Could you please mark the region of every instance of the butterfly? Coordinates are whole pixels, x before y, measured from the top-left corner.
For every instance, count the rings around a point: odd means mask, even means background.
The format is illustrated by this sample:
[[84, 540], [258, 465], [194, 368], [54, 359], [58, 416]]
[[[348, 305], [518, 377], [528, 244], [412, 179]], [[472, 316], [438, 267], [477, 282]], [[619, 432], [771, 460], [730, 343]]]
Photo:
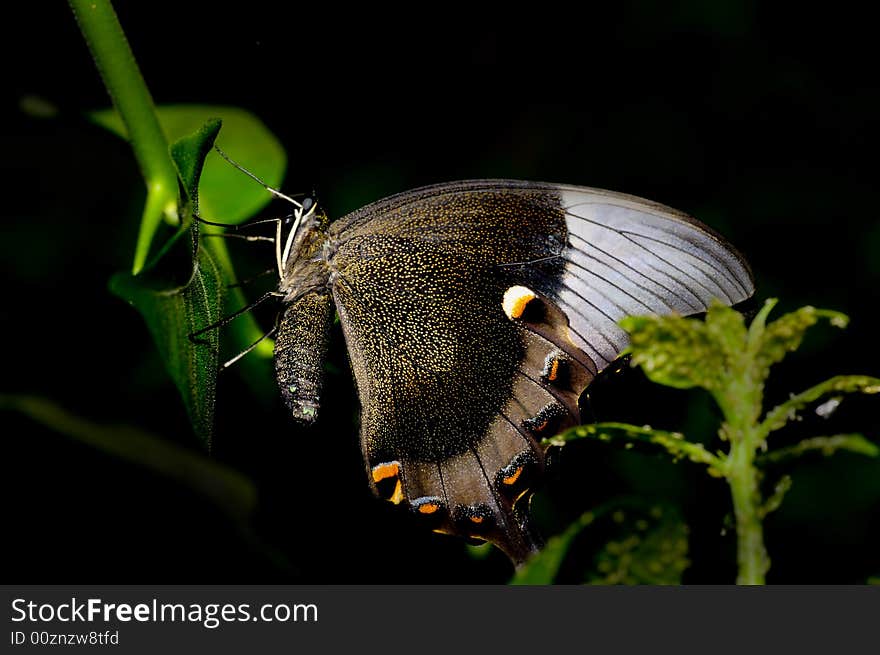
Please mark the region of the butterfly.
[[309, 200], [299, 204], [286, 238], [278, 222], [275, 243], [282, 311], [274, 345], [274, 368], [281, 395], [294, 420], [314, 424], [320, 409], [324, 366], [334, 314], [338, 314], [361, 405], [360, 440], [368, 483], [379, 497], [410, 510], [428, 529], [493, 542], [519, 565], [541, 545], [529, 519], [528, 502], [546, 464], [542, 439], [581, 422], [578, 400], [589, 384], [627, 346], [627, 336], [617, 322], [629, 314], [703, 313], [715, 298], [732, 305], [752, 296], [755, 285], [747, 262], [728, 242], [700, 222], [671, 208], [633, 196], [584, 187], [505, 180], [475, 180], [424, 187], [377, 201], [331, 223], [323, 209]]

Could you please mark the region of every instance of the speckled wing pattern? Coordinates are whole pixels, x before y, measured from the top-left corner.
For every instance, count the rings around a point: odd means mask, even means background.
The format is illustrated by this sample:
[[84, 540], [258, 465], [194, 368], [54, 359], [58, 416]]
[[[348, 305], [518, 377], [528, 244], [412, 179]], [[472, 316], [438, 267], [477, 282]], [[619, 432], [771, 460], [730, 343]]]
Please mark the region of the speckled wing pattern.
[[380, 496], [408, 507], [435, 530], [490, 540], [519, 562], [536, 549], [525, 506], [532, 486], [544, 467], [540, 438], [580, 422], [577, 401], [587, 384], [626, 346], [626, 336], [616, 322], [627, 314], [703, 312], [714, 297], [732, 305], [750, 296], [754, 288], [746, 263], [729, 244], [699, 223], [671, 209], [634, 197], [594, 189], [525, 182], [491, 180], [444, 184], [411, 191], [368, 206], [331, 224], [328, 236], [329, 283], [346, 340], [362, 406], [361, 440], [370, 482]]

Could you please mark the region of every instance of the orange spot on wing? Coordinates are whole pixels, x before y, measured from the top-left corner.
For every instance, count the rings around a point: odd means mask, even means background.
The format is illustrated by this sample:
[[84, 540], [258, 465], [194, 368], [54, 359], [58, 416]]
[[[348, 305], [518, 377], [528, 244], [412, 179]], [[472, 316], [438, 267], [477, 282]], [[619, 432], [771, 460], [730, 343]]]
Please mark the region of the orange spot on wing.
[[521, 317], [524, 312], [527, 305], [532, 298], [528, 296], [522, 296], [517, 299], [514, 305], [511, 314], [516, 318]]
[[425, 503], [418, 506], [418, 511], [422, 514], [433, 514], [439, 510], [439, 505], [435, 503]]
[[394, 460], [393, 462], [385, 463], [375, 466], [372, 470], [372, 475], [373, 481], [377, 483], [385, 479], [398, 476], [400, 469], [400, 463]]
[[472, 516], [468, 518], [471, 520], [470, 521], [476, 524], [481, 524], [484, 520], [485, 519], [481, 516]]
[[502, 478], [502, 482], [507, 485], [511, 485], [515, 484], [521, 475], [524, 467], [520, 466], [510, 475]]
[[401, 481], [398, 479], [393, 493], [389, 500], [396, 505], [400, 503], [404, 497], [403, 495]]
[[550, 370], [547, 377], [548, 381], [553, 381], [557, 379], [559, 366], [559, 360], [555, 358], [552, 362]]
[[526, 287], [520, 286], [511, 286], [505, 293], [502, 302], [503, 308], [509, 319], [517, 319], [521, 317], [528, 304], [537, 297], [535, 293]]

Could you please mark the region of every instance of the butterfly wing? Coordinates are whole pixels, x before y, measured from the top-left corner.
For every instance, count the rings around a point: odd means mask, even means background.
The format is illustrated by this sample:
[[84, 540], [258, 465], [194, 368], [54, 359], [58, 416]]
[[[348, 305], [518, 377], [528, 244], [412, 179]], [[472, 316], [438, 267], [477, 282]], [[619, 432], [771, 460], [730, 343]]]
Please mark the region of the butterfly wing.
[[673, 210], [630, 196], [583, 188], [509, 181], [479, 181], [427, 187], [378, 202], [333, 223], [328, 236], [330, 283], [346, 340], [362, 406], [361, 440], [369, 478], [378, 494], [396, 503], [404, 503], [436, 530], [491, 540], [519, 562], [536, 548], [524, 507], [530, 488], [544, 466], [540, 438], [579, 422], [577, 399], [591, 379], [626, 346], [626, 335], [616, 324], [626, 314], [679, 312], [683, 314], [704, 311], [714, 296], [731, 304], [747, 298], [754, 290], [748, 268], [734, 249], [703, 225]]

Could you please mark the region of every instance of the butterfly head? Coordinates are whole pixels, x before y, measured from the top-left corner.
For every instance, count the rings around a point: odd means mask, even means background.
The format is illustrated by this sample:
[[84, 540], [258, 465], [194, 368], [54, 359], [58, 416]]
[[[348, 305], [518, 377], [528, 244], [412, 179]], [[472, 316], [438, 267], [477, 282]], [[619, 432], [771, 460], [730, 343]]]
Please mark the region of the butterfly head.
[[280, 244], [277, 252], [280, 281], [280, 290], [285, 296], [285, 302], [290, 302], [303, 289], [326, 280], [326, 268], [323, 253], [327, 238], [326, 234], [329, 220], [325, 211], [313, 198], [307, 197], [295, 210], [290, 220], [291, 226], [286, 237], [278, 238], [277, 242], [284, 245], [282, 250]]
[[302, 202], [302, 206], [298, 211], [301, 215], [301, 228], [313, 228], [325, 233], [330, 220], [323, 208], [318, 202], [317, 198], [313, 196], [306, 196]]

